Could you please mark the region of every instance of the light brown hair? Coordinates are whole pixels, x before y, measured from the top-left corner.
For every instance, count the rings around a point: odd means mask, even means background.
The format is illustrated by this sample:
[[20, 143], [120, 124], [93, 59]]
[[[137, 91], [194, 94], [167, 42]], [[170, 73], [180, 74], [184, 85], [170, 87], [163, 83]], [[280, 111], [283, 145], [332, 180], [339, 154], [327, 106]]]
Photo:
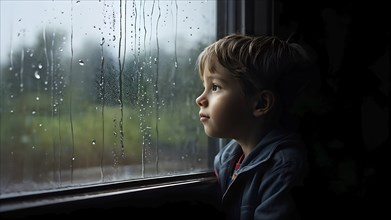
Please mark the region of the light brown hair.
[[218, 62], [240, 81], [243, 93], [247, 96], [251, 96], [261, 90], [267, 89], [276, 93], [281, 99], [285, 107], [293, 102], [293, 100], [308, 84], [311, 78], [311, 73], [314, 69], [314, 65], [304, 49], [298, 44], [282, 40], [275, 36], [249, 36], [238, 34], [232, 34], [222, 38], [208, 46], [201, 52], [198, 58], [197, 63], [199, 73], [202, 79], [206, 64], [208, 64], [209, 71], [216, 72], [216, 63]]

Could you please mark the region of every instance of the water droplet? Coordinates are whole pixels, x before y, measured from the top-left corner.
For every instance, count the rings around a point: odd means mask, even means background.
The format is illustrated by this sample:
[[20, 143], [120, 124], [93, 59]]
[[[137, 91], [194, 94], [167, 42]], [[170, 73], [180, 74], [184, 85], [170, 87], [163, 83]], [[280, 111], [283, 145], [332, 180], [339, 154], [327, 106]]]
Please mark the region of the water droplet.
[[38, 71], [35, 71], [34, 76], [36, 79], [40, 79], [40, 76]]
[[83, 60], [79, 60], [79, 64], [80, 66], [84, 66], [85, 65]]
[[96, 140], [94, 139], [92, 139], [92, 145], [96, 145]]
[[32, 110], [32, 115], [35, 115], [36, 113], [35, 109], [33, 112]]
[[13, 67], [9, 67], [9, 70], [12, 71], [13, 69]]
[[42, 64], [38, 64], [38, 68], [41, 69], [43, 68]]
[[40, 98], [37, 96], [36, 99], [38, 102]]

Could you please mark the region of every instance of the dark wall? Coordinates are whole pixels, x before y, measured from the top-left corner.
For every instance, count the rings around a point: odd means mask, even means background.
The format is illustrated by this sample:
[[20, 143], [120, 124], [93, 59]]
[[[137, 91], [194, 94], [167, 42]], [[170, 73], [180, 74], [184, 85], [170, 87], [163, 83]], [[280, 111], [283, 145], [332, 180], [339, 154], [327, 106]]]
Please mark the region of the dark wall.
[[390, 198], [389, 190], [390, 186], [388, 164], [390, 146], [389, 133], [389, 117], [390, 49], [390, 8], [382, 1], [298, 1], [282, 0], [276, 2], [277, 16], [275, 22], [276, 34], [287, 39], [290, 35], [292, 40], [301, 43], [308, 48], [316, 59], [320, 71], [319, 76], [320, 82], [318, 91], [303, 115], [300, 128], [309, 147], [310, 173], [307, 183], [307, 193], [303, 194], [304, 208], [307, 219], [322, 219], [366, 217], [373, 219], [388, 213], [387, 202]]

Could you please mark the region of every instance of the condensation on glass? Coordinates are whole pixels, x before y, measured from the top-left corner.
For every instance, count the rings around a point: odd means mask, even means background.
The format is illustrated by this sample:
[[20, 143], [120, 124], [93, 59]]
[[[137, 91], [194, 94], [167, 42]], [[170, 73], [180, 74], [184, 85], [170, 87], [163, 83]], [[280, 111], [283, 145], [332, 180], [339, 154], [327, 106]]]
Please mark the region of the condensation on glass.
[[216, 38], [216, 1], [177, 1], [173, 0], [117, 1], [92, 0], [78, 1], [15, 1], [1, 0], [0, 144], [1, 161], [0, 198], [14, 194], [117, 181], [208, 171], [208, 158], [207, 139], [198, 120], [198, 110], [194, 99], [201, 91], [202, 86], [195, 69], [196, 58], [202, 48]]

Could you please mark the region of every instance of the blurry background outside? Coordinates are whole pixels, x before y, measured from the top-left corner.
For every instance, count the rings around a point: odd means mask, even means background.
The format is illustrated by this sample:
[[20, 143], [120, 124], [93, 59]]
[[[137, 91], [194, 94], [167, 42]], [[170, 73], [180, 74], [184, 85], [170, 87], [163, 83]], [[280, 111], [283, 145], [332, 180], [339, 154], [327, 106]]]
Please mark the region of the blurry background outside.
[[199, 120], [195, 99], [203, 89], [195, 68], [196, 57], [204, 46], [216, 39], [216, 1], [136, 0], [120, 1], [98, 0], [64, 1], [60, 0], [26, 1], [1, 0], [0, 129], [0, 199], [22, 193], [36, 192], [67, 187], [134, 179], [209, 171], [207, 140]]

